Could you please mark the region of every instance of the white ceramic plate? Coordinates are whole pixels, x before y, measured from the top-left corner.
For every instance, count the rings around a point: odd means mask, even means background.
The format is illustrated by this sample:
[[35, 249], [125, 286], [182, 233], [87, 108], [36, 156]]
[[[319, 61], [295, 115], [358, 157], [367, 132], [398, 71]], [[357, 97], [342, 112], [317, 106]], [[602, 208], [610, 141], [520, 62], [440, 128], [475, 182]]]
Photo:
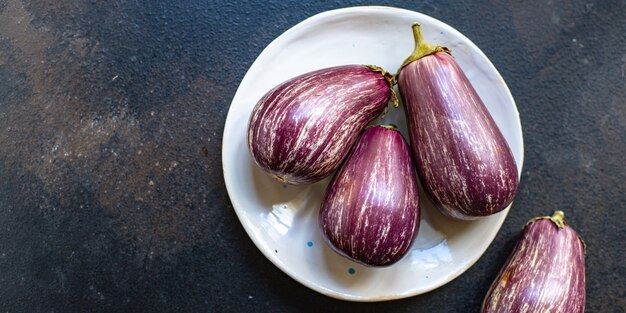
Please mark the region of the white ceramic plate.
[[[523, 149], [521, 127], [515, 103], [504, 81], [489, 60], [470, 40], [446, 24], [418, 12], [386, 7], [355, 7], [324, 12], [307, 19], [285, 32], [266, 47], [247, 72], [232, 102], [225, 124], [222, 153], [225, 183], [236, 213], [249, 236], [264, 255], [280, 269], [309, 288], [332, 297], [356, 301], [378, 301], [402, 298], [428, 292], [454, 279], [475, 263], [492, 241], [506, 216], [508, 209], [498, 214], [472, 222], [453, 221], [440, 215], [422, 194], [422, 220], [418, 236], [406, 257], [392, 266], [385, 268], [368, 268], [337, 255], [326, 245], [318, 228], [317, 218], [320, 202], [329, 179], [307, 186], [288, 186], [278, 182], [258, 168], [251, 159], [246, 143], [246, 133], [249, 116], [256, 103], [267, 91], [288, 78], [317, 69], [344, 64], [375, 64], [394, 73], [413, 48], [412, 23], [419, 22], [429, 43], [448, 46], [481, 97], [512, 148], [520, 173], [523, 159]], [[408, 139], [402, 108], [392, 109], [381, 123], [395, 123]]]

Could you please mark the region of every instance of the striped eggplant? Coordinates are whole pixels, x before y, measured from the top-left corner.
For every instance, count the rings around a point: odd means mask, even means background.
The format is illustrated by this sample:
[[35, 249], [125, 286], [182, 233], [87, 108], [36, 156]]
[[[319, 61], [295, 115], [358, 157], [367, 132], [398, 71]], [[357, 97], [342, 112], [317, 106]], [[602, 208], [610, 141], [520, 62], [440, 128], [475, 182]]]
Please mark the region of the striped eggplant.
[[512, 253], [490, 288], [483, 303], [481, 313], [545, 312], [556, 313], [584, 313], [585, 301], [585, 266], [584, 262], [585, 244], [577, 234], [566, 222], [562, 211], [556, 211], [552, 217], [539, 217], [530, 221], [526, 226]]
[[346, 156], [362, 129], [385, 110], [389, 100], [396, 100], [392, 88], [392, 76], [379, 67], [362, 65], [347, 65], [318, 70], [287, 80], [270, 91], [258, 102], [251, 115], [248, 128], [248, 146], [253, 158], [257, 165], [280, 181], [295, 184], [304, 184], [316, 182], [331, 174]]
[[397, 76], [399, 89], [405, 108], [413, 155], [422, 186], [433, 203], [444, 215], [458, 219], [469, 220], [499, 212], [505, 208], [512, 202], [517, 190], [518, 180], [516, 164], [509, 146], [477, 93], [446, 47], [430, 46], [423, 38], [419, 24], [413, 24], [413, 30], [416, 48], [414, 52], [403, 64]]
[[319, 214], [319, 224], [326, 240], [334, 250], [340, 254], [363, 264], [371, 266], [386, 266], [397, 262], [408, 250], [419, 228], [420, 209], [417, 180], [408, 145], [399, 131], [393, 126], [373, 126], [365, 130], [327, 188]]

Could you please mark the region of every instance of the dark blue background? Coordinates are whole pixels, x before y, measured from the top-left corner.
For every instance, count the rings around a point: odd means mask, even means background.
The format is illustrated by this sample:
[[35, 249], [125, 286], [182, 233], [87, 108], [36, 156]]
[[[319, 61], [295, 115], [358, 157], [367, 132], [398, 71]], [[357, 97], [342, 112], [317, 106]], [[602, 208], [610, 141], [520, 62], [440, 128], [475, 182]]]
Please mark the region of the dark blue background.
[[303, 19], [329, 9], [374, 3], [355, 1], [240, 1], [236, 2], [180, 1], [0, 0], [0, 310], [12, 312], [352, 312], [477, 312], [488, 288], [528, 219], [562, 209], [587, 243], [587, 312], [625, 312], [625, 182], [626, 125], [625, 84], [626, 60], [626, 6], [623, 0], [477, 1], [383, 1], [376, 3], [419, 11], [446, 22], [468, 36], [486, 53], [508, 83], [520, 111], [525, 142], [525, 162], [519, 193], [507, 220], [491, 246], [479, 261], [460, 278], [428, 294], [391, 302], [367, 304], [337, 301], [307, 289], [277, 269], [256, 249], [235, 216], [224, 186], [221, 165], [222, 130], [231, 99], [250, 64], [270, 41]]

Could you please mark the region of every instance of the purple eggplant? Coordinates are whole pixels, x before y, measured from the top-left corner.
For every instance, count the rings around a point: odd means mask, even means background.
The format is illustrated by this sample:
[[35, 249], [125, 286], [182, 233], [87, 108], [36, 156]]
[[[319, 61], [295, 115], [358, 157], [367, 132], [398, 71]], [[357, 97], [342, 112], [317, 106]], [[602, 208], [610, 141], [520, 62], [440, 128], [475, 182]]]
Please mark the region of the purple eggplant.
[[585, 244], [577, 234], [565, 221], [563, 212], [557, 210], [552, 217], [539, 217], [531, 220], [526, 226], [512, 253], [490, 288], [482, 305], [481, 313], [545, 312], [558, 313], [584, 313], [585, 301], [585, 266], [584, 262]]
[[386, 109], [388, 101], [395, 99], [392, 89], [392, 76], [379, 67], [360, 65], [346, 65], [319, 70], [298, 76], [283, 83], [271, 90], [258, 102], [251, 115], [248, 128], [248, 145], [253, 158], [257, 165], [281, 181], [293, 184], [304, 184], [316, 182], [331, 174], [346, 156], [363, 128]]
[[468, 220], [497, 213], [505, 208], [512, 202], [517, 190], [518, 182], [517, 167], [510, 148], [484, 104], [461, 69], [450, 54], [448, 48], [432, 46], [425, 42], [418, 24], [414, 24], [413, 29], [416, 46], [415, 51], [403, 64], [397, 76], [399, 89], [405, 107], [413, 155], [422, 186], [433, 203], [444, 215], [454, 218]]
[[331, 247], [340, 254], [363, 264], [371, 266], [386, 266], [397, 262], [408, 250], [419, 228], [420, 207], [417, 180], [408, 145], [399, 131], [392, 126], [374, 126], [365, 130], [329, 185], [322, 203], [319, 216], [320, 228]]

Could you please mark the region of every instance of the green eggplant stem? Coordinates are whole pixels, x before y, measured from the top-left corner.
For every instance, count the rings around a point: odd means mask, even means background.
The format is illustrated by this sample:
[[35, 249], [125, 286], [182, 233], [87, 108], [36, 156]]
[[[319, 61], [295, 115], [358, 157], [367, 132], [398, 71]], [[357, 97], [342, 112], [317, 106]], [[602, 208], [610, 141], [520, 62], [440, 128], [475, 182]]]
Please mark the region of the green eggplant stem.
[[415, 47], [413, 53], [401, 64], [400, 70], [405, 66], [419, 59], [429, 55], [437, 53], [442, 52], [450, 54], [450, 50], [448, 48], [441, 46], [434, 46], [426, 42], [421, 30], [421, 25], [418, 23], [414, 23], [412, 26], [414, 40], [415, 42]]

